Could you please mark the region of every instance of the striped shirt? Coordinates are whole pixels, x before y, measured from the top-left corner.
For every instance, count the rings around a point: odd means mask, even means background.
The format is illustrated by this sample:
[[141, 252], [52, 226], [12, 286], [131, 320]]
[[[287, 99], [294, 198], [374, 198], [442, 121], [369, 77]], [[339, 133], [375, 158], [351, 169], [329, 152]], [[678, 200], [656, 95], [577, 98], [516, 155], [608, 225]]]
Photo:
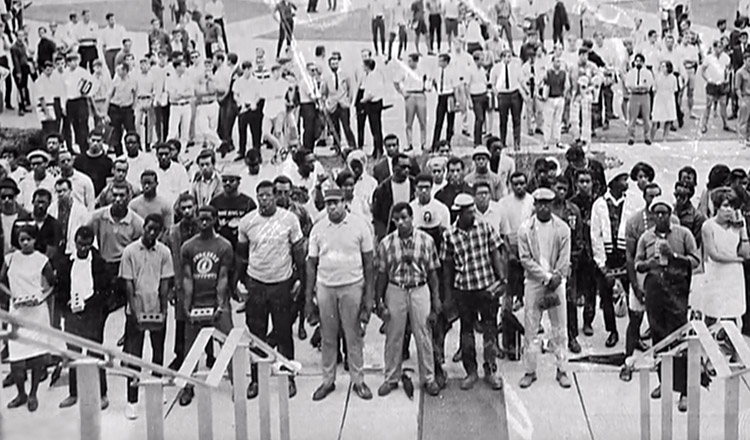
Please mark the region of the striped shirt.
[[389, 282], [407, 288], [414, 288], [427, 283], [429, 273], [435, 270], [440, 266], [437, 250], [433, 240], [428, 233], [414, 228], [411, 236], [406, 239], [402, 239], [397, 230], [384, 237], [378, 247], [378, 254], [377, 263], [379, 272], [388, 274]]

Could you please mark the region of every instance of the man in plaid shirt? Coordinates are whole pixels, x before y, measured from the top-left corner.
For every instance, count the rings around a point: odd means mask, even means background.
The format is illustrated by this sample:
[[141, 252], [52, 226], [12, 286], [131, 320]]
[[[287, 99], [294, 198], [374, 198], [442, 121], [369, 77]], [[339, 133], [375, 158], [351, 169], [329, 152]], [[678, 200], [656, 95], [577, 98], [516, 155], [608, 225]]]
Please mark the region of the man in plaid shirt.
[[412, 332], [415, 338], [420, 366], [420, 380], [429, 394], [435, 396], [439, 394], [440, 389], [435, 376], [431, 328], [429, 323], [435, 320], [441, 309], [437, 271], [440, 265], [436, 247], [431, 235], [413, 227], [413, 211], [409, 203], [399, 202], [392, 208], [392, 217], [397, 229], [383, 238], [378, 247], [378, 272], [376, 277], [377, 309], [380, 316], [386, 322], [385, 363], [385, 380], [378, 390], [379, 396], [385, 396], [395, 389], [401, 376], [402, 352], [407, 315], [410, 319]]
[[449, 306], [455, 298], [461, 325], [461, 348], [463, 365], [467, 375], [459, 387], [464, 390], [470, 390], [478, 379], [475, 344], [473, 331], [478, 315], [481, 322], [484, 346], [484, 361], [485, 380], [493, 390], [501, 390], [503, 386], [502, 377], [496, 376], [497, 336], [498, 331], [496, 319], [498, 310], [498, 295], [504, 291], [507, 284], [507, 263], [503, 243], [498, 233], [488, 224], [475, 218], [475, 210], [473, 197], [467, 194], [458, 194], [455, 199], [452, 209], [459, 214], [454, 226], [444, 232], [441, 259], [443, 263], [443, 278], [446, 302]]

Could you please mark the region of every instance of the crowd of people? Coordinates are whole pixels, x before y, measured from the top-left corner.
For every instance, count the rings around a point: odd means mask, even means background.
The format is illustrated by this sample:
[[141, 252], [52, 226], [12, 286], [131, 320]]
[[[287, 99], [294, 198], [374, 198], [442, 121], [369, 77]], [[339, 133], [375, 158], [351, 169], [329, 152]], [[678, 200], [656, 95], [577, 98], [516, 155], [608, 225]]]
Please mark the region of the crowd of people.
[[[315, 60], [301, 65], [281, 50], [293, 45], [294, 4], [279, 0], [274, 11], [280, 27], [277, 61], [268, 69], [262, 49], [252, 63], [227, 50], [222, 0], [209, 0], [202, 9], [177, 2], [177, 26], [166, 34], [159, 13], [152, 21], [148, 54], [136, 64], [131, 41], [112, 13], [101, 30], [84, 10], [81, 23], [73, 13], [65, 30], [42, 28], [35, 58], [29, 51], [19, 2], [4, 26], [3, 39], [14, 32], [13, 71], [5, 86], [7, 108], [12, 84], [19, 88], [19, 113], [36, 106], [45, 145], [28, 153], [6, 145], [0, 154], [0, 217], [4, 260], [0, 288], [11, 314], [102, 343], [105, 324], [122, 307], [126, 317], [119, 342], [125, 353], [141, 357], [147, 332], [156, 364], [165, 364], [166, 327], [175, 326], [171, 368], [179, 370], [200, 329], [212, 326], [225, 333], [232, 329], [232, 313], [244, 313], [247, 328], [293, 360], [296, 339], [307, 339], [307, 324], [316, 328], [311, 340], [322, 352], [322, 382], [311, 398], [321, 401], [335, 390], [337, 364], [343, 363], [360, 399], [373, 398], [363, 376], [364, 333], [374, 312], [383, 323], [385, 370], [377, 395], [385, 396], [398, 387], [413, 335], [418, 356], [419, 380], [428, 394], [437, 396], [446, 385], [445, 337], [457, 320], [461, 339], [453, 358], [466, 370], [460, 389], [473, 389], [479, 377], [475, 332], [483, 335], [483, 379], [493, 391], [504, 388], [500, 359], [525, 362], [520, 388], [532, 386], [542, 339], [548, 339], [556, 360], [556, 381], [569, 389], [568, 352], [580, 354], [579, 332], [592, 337], [597, 310], [602, 309], [607, 349], [620, 343], [616, 309], [628, 310], [621, 380], [631, 381], [635, 351], [648, 348], [640, 329], [645, 314], [655, 344], [692, 318], [743, 320], [745, 331], [750, 332], [746, 309], [750, 265], [748, 175], [742, 168], [714, 165], [703, 190], [692, 167], [680, 169], [672, 200], [656, 182], [656, 170], [644, 160], [627, 172], [608, 170], [587, 152], [595, 130], [615, 119], [613, 93], [620, 83], [631, 142], [640, 118], [648, 144], [653, 138], [652, 119], [669, 131], [680, 126], [677, 114], [693, 116], [695, 77], [699, 71], [708, 84], [704, 129], [716, 103], [723, 112], [729, 97], [737, 97], [739, 123], [747, 125], [745, 88], [750, 68], [714, 70], [732, 44], [717, 43], [706, 56], [684, 10], [667, 21], [662, 39], [652, 30], [641, 41], [639, 24], [621, 60], [600, 33], [578, 46], [562, 2], [555, 4], [552, 56], [544, 52], [544, 14], [532, 16], [519, 52], [512, 45], [513, 10], [507, 0], [493, 1], [491, 15], [451, 0], [385, 8], [381, 2], [370, 3], [375, 51], [363, 50], [361, 67], [347, 73], [340, 52], [316, 48]], [[4, 353], [12, 367], [3, 384], [19, 390], [8, 406], [37, 410], [39, 382], [60, 378], [61, 362], [38, 347], [10, 340]], [[506, 140], [510, 113], [515, 151], [519, 150], [522, 108], [532, 135], [542, 133], [546, 147], [561, 146], [560, 133], [569, 128], [575, 140], [565, 153], [566, 166], [541, 157], [529, 171], [518, 170]], [[406, 136], [382, 133], [383, 97], [391, 82], [405, 102]], [[467, 126], [469, 109], [474, 113], [471, 161], [454, 156], [454, 119]], [[317, 162], [313, 148], [330, 137], [344, 159], [345, 167], [334, 173]], [[429, 34], [428, 55], [440, 50], [443, 21], [450, 53], [439, 54], [439, 72], [429, 73], [420, 66], [420, 36]], [[400, 58], [413, 30], [416, 48], [395, 80], [376, 60]], [[685, 358], [676, 357], [674, 386], [680, 411], [687, 410]], [[434, 135], [427, 149], [425, 93], [438, 92]], [[217, 168], [217, 159], [234, 149], [233, 125], [239, 128], [237, 161], [243, 165]], [[126, 417], [137, 418], [138, 387], [128, 383]], [[59, 404], [62, 409], [77, 404], [76, 371], [70, 371], [69, 396]], [[31, 76], [40, 67], [32, 95], [16, 73]], [[263, 145], [272, 147], [278, 171], [263, 162]], [[370, 121], [373, 155], [364, 153], [364, 127]], [[254, 366], [246, 398], [258, 397], [257, 371]], [[102, 409], [108, 407], [107, 376], [100, 373]], [[180, 155], [193, 146], [200, 148], [195, 161], [186, 165]], [[179, 404], [188, 406], [195, 395], [189, 385], [180, 392]], [[737, 36], [744, 52], [746, 19], [739, 18]], [[355, 109], [358, 137], [350, 129], [350, 109]], [[415, 116], [420, 124], [419, 144], [411, 133]], [[289, 396], [298, 393], [294, 377], [289, 378]], [[399, 36], [399, 54], [390, 53], [395, 36]], [[499, 111], [499, 137], [491, 119]], [[207, 365], [214, 364], [213, 349], [207, 350]], [[552, 327], [540, 326], [545, 311]], [[425, 156], [411, 154], [420, 145]], [[390, 35], [387, 57], [384, 32]]]

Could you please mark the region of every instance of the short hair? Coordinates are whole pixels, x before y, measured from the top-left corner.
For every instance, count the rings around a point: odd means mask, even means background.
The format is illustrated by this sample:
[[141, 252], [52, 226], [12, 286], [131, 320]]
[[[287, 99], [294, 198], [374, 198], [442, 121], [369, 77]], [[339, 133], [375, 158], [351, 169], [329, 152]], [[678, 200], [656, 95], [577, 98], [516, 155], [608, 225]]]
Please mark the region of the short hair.
[[587, 175], [590, 177], [592, 177], [592, 173], [590, 169], [586, 168], [584, 168], [576, 170], [575, 175], [575, 181], [577, 182], [579, 179], [581, 175]]
[[52, 198], [52, 195], [50, 191], [45, 188], [39, 188], [34, 191], [34, 192], [32, 196], [32, 200], [36, 199], [38, 197], [47, 197], [51, 202]]
[[325, 54], [325, 46], [321, 45], [317, 45], [314, 50], [315, 56], [321, 56]]
[[497, 142], [502, 142], [500, 138], [496, 136], [492, 135], [494, 136], [489, 136], [486, 141], [486, 145], [488, 149], [492, 146], [491, 145]]
[[392, 216], [405, 210], [411, 218], [412, 216], [413, 218], [413, 210], [409, 203], [407, 202], [397, 202], [393, 207], [391, 211]]
[[178, 207], [183, 203], [186, 201], [190, 201], [194, 203], [192, 204], [197, 204], [197, 200], [195, 196], [192, 193], [188, 192], [184, 192], [182, 193], [181, 193], [177, 200], [176, 205]]
[[256, 194], [260, 192], [260, 190], [265, 188], [269, 188], [273, 189], [274, 185], [272, 181], [268, 180], [263, 180], [257, 184], [256, 187]]
[[571, 184], [567, 177], [562, 174], [557, 176], [553, 179], [553, 185], [562, 184], [569, 188]]
[[214, 151], [209, 149], [202, 149], [196, 159], [196, 163], [197, 163], [202, 159], [208, 158], [210, 159], [212, 164], [216, 164], [216, 155]]
[[166, 141], [168, 142], [160, 142], [156, 144], [153, 148], [155, 152], [158, 152], [158, 150], [163, 149], [167, 149], [171, 151], [172, 147], [170, 144], [170, 141]]
[[678, 179], [680, 179], [683, 174], [688, 174], [692, 175], [695, 179], [697, 182], [697, 171], [691, 166], [685, 166], [678, 171]]
[[425, 173], [421, 173], [416, 177], [415, 181], [415, 185], [419, 185], [419, 183], [423, 182], [427, 182], [431, 185], [435, 184], [434, 183], [434, 179], [432, 175], [433, 174]]
[[710, 197], [712, 203], [714, 207], [714, 211], [718, 211], [718, 208], [722, 206], [725, 201], [729, 202], [731, 207], [737, 209], [740, 205], [740, 200], [737, 196], [736, 192], [732, 188], [726, 187], [719, 187], [711, 192]]
[[126, 182], [113, 181], [112, 184], [112, 190], [122, 190], [128, 193], [131, 189], [130, 185]]
[[448, 160], [447, 162], [446, 169], [448, 169], [451, 165], [460, 164], [462, 170], [465, 166], [464, 162], [460, 158], [455, 156], [451, 156]]
[[163, 229], [164, 223], [164, 219], [162, 215], [157, 213], [151, 213], [146, 216], [143, 222], [144, 227], [148, 224], [152, 222], [157, 224], [161, 230], [162, 227]]
[[113, 161], [113, 165], [112, 169], [114, 170], [116, 169], [116, 165], [120, 164], [124, 164], [127, 168], [129, 168], [129, 164], [127, 158], [123, 157], [118, 157]]
[[281, 184], [283, 185], [286, 184], [290, 185], [290, 187], [294, 185], [291, 179], [287, 176], [282, 174], [282, 175], [277, 176], [273, 181], [274, 189], [276, 185]]
[[655, 171], [653, 167], [649, 164], [645, 162], [638, 162], [632, 167], [630, 174], [630, 179], [634, 181], [637, 180], [638, 174], [642, 172], [646, 174], [647, 179], [651, 182], [655, 179]]
[[585, 153], [583, 149], [580, 145], [573, 145], [566, 151], [565, 155], [565, 159], [569, 162], [574, 162], [579, 161], [585, 158]]
[[[130, 131], [125, 134], [124, 139], [127, 139], [128, 137], [132, 137], [136, 138], [137, 141], [140, 145], [141, 139], [140, 135], [138, 132], [134, 131]], [[158, 143], [157, 146], [159, 145]]]
[[695, 193], [695, 188], [693, 184], [692, 183], [679, 180], [675, 182], [674, 187], [675, 191], [679, 187], [687, 189], [689, 192], [689, 198], [693, 197]]
[[172, 63], [175, 68], [179, 67], [181, 65], [186, 63], [183, 57], [177, 57], [173, 59]]
[[217, 217], [217, 211], [215, 207], [211, 205], [204, 205], [200, 207], [199, 207], [196, 214], [200, 214], [202, 212], [207, 212], [211, 213], [212, 217], [215, 218]]
[[21, 233], [25, 233], [35, 240], [38, 239], [39, 229], [36, 224], [24, 223], [17, 229], [16, 237], [20, 237]]
[[67, 189], [72, 189], [72, 182], [67, 178], [59, 178], [55, 183], [55, 187], [62, 185], [65, 185], [69, 188]]
[[350, 179], [355, 179], [356, 181], [356, 178], [352, 172], [347, 169], [344, 169], [337, 175], [335, 180], [338, 187], [343, 187], [347, 180]]
[[653, 189], [658, 189], [660, 192], [661, 194], [662, 190], [660, 186], [660, 185], [654, 182], [650, 182], [644, 187], [643, 192], [644, 197], [648, 191], [648, 190]]
[[383, 139], [383, 142], [384, 144], [388, 141], [396, 139], [397, 143], [401, 143], [399, 138], [396, 134], [392, 133], [388, 133]]
[[95, 235], [94, 230], [90, 226], [86, 225], [81, 225], [76, 231], [74, 236], [75, 240], [84, 240], [93, 242]]
[[725, 185], [731, 174], [731, 169], [726, 165], [722, 164], [718, 164], [713, 166], [709, 172], [707, 185], [707, 189], [711, 190]]
[[487, 189], [487, 190], [491, 192], [491, 186], [489, 182], [490, 181], [483, 180], [479, 181], [476, 181], [473, 186], [473, 191], [475, 195], [478, 191], [478, 189], [483, 187]]
[[446, 146], [450, 149], [452, 149], [452, 146], [449, 140], [443, 139], [443, 140], [438, 141], [433, 150], [435, 152], [437, 152], [441, 147]]
[[45, 139], [45, 143], [49, 141], [51, 139], [57, 139], [59, 142], [64, 143], [64, 138], [61, 134], [57, 132], [53, 132], [53, 133], [48, 134]]
[[239, 57], [237, 53], [231, 52], [227, 54], [227, 61], [231, 63], [232, 64], [237, 64], [239, 60]]
[[158, 177], [157, 173], [153, 170], [149, 169], [145, 169], [141, 174], [140, 177], [141, 181], [144, 177], [153, 177], [155, 181], [159, 182], [158, 181]]
[[366, 67], [371, 71], [375, 69], [376, 64], [375, 60], [371, 59], [367, 59], [363, 61], [365, 67]]
[[661, 62], [666, 66], [667, 75], [668, 74], [672, 74], [674, 71], [674, 67], [671, 61], [667, 60], [665, 60]]
[[401, 159], [406, 159], [410, 161], [411, 161], [410, 157], [407, 154], [403, 153], [397, 153], [392, 159], [392, 165], [397, 165]]
[[512, 182], [515, 178], [519, 177], [523, 177], [526, 182], [528, 182], [528, 178], [526, 174], [522, 171], [516, 171], [512, 173], [509, 178], [509, 182]]
[[438, 56], [440, 61], [445, 61], [446, 63], [450, 63], [451, 59], [451, 57], [449, 54], [445, 53]]

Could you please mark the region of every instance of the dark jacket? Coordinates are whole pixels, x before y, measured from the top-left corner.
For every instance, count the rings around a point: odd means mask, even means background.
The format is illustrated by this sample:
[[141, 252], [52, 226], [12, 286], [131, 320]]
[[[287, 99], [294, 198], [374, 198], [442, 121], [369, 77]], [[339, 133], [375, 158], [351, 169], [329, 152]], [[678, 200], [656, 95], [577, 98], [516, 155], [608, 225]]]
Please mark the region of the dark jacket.
[[[85, 302], [86, 308], [93, 305], [105, 303], [113, 284], [113, 281], [107, 269], [107, 264], [102, 258], [96, 248], [91, 249], [92, 256], [91, 267], [93, 279], [94, 291], [94, 295]], [[55, 266], [57, 273], [57, 302], [69, 310], [68, 303], [71, 297], [71, 274], [73, 259], [62, 256], [56, 259]]]
[[[391, 220], [391, 209], [394, 205], [391, 184], [391, 177], [388, 177], [376, 188], [373, 194], [372, 209], [375, 234], [378, 239], [382, 237], [387, 233], [396, 229]], [[414, 179], [409, 176], [409, 200], [414, 200], [416, 185]]]
[[[372, 172], [373, 176], [379, 184], [383, 183], [391, 174], [390, 168], [387, 161], [393, 160], [389, 157], [383, 157], [378, 163], [374, 165]], [[411, 165], [409, 173], [412, 177], [416, 177], [420, 172], [420, 167], [417, 161], [414, 157], [410, 157]]]
[[[605, 166], [600, 162], [593, 159], [588, 159], [587, 168], [590, 170], [592, 178], [592, 193], [593, 199], [600, 197], [607, 191], [607, 184], [605, 174]], [[576, 191], [576, 182], [575, 180], [577, 169], [569, 164], [564, 171], [564, 175], [570, 182], [568, 197], [572, 197]]]

